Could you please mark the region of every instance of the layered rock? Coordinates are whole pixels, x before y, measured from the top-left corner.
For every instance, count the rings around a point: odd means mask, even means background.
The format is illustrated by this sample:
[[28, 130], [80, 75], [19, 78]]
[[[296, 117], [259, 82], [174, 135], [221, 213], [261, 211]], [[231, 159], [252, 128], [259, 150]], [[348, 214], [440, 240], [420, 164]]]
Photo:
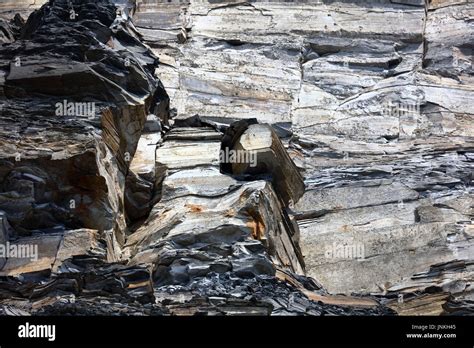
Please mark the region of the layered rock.
[[[44, 56], [49, 49], [21, 43], [34, 33], [30, 28], [21, 34], [9, 22], [13, 15], [7, 1], [0, 2], [8, 12], [0, 40], [9, 44], [2, 54], [12, 67], [4, 66], [0, 95], [15, 101], [6, 106], [15, 119], [3, 117], [3, 152], [8, 165], [0, 171], [6, 197], [0, 203], [0, 210], [6, 210], [5, 235], [54, 232], [59, 235], [43, 241], [55, 245], [43, 265], [62, 257], [56, 252], [67, 234], [56, 229], [76, 231], [116, 231], [104, 240], [109, 255], [122, 258], [122, 264], [107, 264], [101, 253], [86, 251], [63, 262], [65, 273], [52, 281], [40, 295], [66, 289], [75, 296], [52, 298], [33, 309], [27, 300], [6, 311], [44, 313], [104, 314], [96, 301], [106, 301], [123, 314], [236, 314], [345, 313], [386, 314], [468, 314], [472, 309], [473, 254], [472, 227], [473, 110], [472, 51], [472, 4], [468, 1], [269, 1], [166, 1], [150, 0], [122, 9], [126, 30], [134, 39], [125, 41], [121, 31], [86, 22], [72, 32], [90, 29], [102, 44], [132, 51], [132, 76], [125, 78], [114, 69], [130, 63], [122, 54], [123, 64], [114, 61], [115, 53], [100, 55], [102, 47], [87, 52], [87, 61], [55, 73]], [[38, 88], [62, 102], [65, 96], [57, 93], [56, 77], [65, 75], [66, 95], [91, 98], [105, 114], [101, 128], [96, 122], [59, 123], [47, 115], [47, 132], [41, 117], [52, 107], [37, 102]], [[150, 74], [155, 68], [169, 95], [173, 130], [160, 135], [160, 127], [142, 130], [146, 115], [155, 113], [168, 123], [163, 93], [149, 98], [150, 86], [155, 86]], [[259, 166], [221, 164], [218, 151], [227, 148], [263, 153]], [[34, 282], [11, 279], [2, 286], [3, 299], [19, 293], [31, 297]], [[70, 213], [61, 209], [71, 195], [85, 197], [84, 211]], [[14, 71], [16, 54], [29, 53], [25, 64], [42, 69]], [[141, 37], [161, 60], [157, 62], [137, 39]], [[12, 140], [21, 128], [23, 144], [19, 151]], [[77, 75], [94, 85], [92, 89], [75, 83]], [[375, 295], [365, 298], [329, 295], [333, 293]], [[100, 135], [79, 137], [90, 126]], [[26, 27], [35, 28], [36, 16], [31, 17]], [[236, 119], [257, 119], [230, 126]], [[126, 20], [127, 13], [133, 14], [135, 27]], [[294, 272], [317, 278], [320, 285]], [[66, 188], [60, 199], [49, 196]], [[71, 171], [82, 180], [71, 182]], [[249, 289], [257, 295], [249, 302]], [[68, 55], [68, 61], [78, 62], [77, 57]], [[59, 53], [72, 51], [67, 44]], [[123, 255], [117, 248], [125, 241]], [[59, 152], [62, 157], [46, 157]], [[80, 276], [70, 276], [78, 268]]]
[[[155, 154], [156, 148], [161, 140], [160, 125], [159, 121], [154, 119], [155, 115], [150, 115], [138, 143], [136, 152], [131, 162], [126, 181], [125, 200], [125, 209], [130, 223], [147, 217], [154, 203], [158, 197], [155, 196], [162, 179], [162, 172], [157, 172]], [[156, 125], [158, 129], [153, 126]]]
[[[224, 273], [231, 270], [237, 274], [246, 275], [275, 274], [274, 266], [279, 266], [300, 274], [304, 272], [301, 262], [298, 258], [299, 252], [295, 250], [298, 240], [293, 241], [290, 224], [277, 195], [270, 184], [264, 181], [241, 182], [219, 172], [219, 159], [220, 141], [215, 140], [219, 133], [206, 128], [187, 129], [177, 128], [166, 135], [174, 140], [165, 140], [163, 144], [157, 151], [157, 161], [166, 167], [168, 174], [163, 182], [161, 201], [155, 205], [147, 221], [127, 239], [132, 264], [147, 262], [157, 264], [157, 278], [160, 284], [174, 284], [187, 283], [192, 276], [202, 276], [210, 272]], [[264, 257], [265, 249], [269, 252], [271, 258]], [[201, 156], [205, 151], [209, 156]], [[194, 163], [198, 157], [200, 163]]]
[[[161, 104], [167, 104], [166, 93], [153, 74], [157, 59], [138, 39], [127, 18], [116, 18], [116, 7], [108, 2], [72, 2], [70, 8], [67, 1], [57, 1], [33, 13], [23, 28], [21, 38], [3, 48], [1, 54], [3, 70], [1, 124], [2, 188], [0, 209], [4, 211], [11, 225], [20, 236], [51, 231], [60, 232], [69, 229], [92, 228], [110, 236], [109, 247], [113, 253], [115, 243], [123, 243], [125, 228], [123, 205], [124, 178], [134, 154], [147, 114], [160, 110]], [[57, 40], [64, 40], [64, 46], [57, 45]]]
[[[387, 293], [392, 287], [397, 288], [438, 264], [472, 261], [472, 183], [473, 113], [471, 100], [474, 96], [472, 76], [472, 18], [473, 4], [468, 1], [363, 1], [307, 1], [256, 1], [195, 1], [181, 2], [139, 1], [135, 18], [145, 39], [164, 59], [158, 70], [170, 92], [171, 104], [179, 118], [197, 114], [203, 119], [223, 123], [240, 118], [254, 117], [263, 122], [271, 122], [276, 129], [291, 129], [293, 135], [288, 145], [289, 154], [302, 171], [308, 189], [293, 210], [301, 230], [301, 244], [308, 274], [316, 278], [331, 292]], [[472, 296], [472, 273], [458, 270], [467, 284], [455, 291], [456, 296]], [[332, 250], [339, 248], [355, 254], [334, 258]], [[437, 287], [444, 282], [440, 274], [427, 284]], [[365, 259], [357, 258], [357, 250], [363, 250]]]
[[[167, 102], [166, 93], [153, 72], [158, 59], [138, 39], [127, 17], [116, 17], [117, 8], [108, 1], [92, 2], [77, 2], [57, 1], [42, 7], [31, 15], [17, 40], [3, 47], [0, 60], [3, 68], [0, 149], [2, 168], [0, 173], [1, 191], [0, 207], [14, 231], [13, 237], [29, 236], [41, 240], [44, 234], [53, 236], [57, 243], [47, 247], [53, 262], [61, 240], [69, 230], [84, 228], [97, 230], [107, 244], [108, 260], [118, 259], [126, 232], [123, 197], [126, 175], [148, 113], [162, 111]], [[38, 270], [51, 269], [53, 263], [45, 262]], [[16, 271], [7, 267], [3, 274], [10, 274]], [[61, 47], [56, 40], [62, 40], [66, 43]]]
[[[26, 314], [274, 314], [392, 314], [392, 310], [372, 298], [332, 298], [314, 281], [297, 274], [304, 274], [298, 227], [286, 208], [304, 193], [303, 179], [270, 125], [246, 125], [238, 134], [221, 124], [204, 122], [197, 118], [179, 122], [169, 131], [167, 95], [154, 72], [158, 60], [142, 42], [129, 17], [134, 10], [128, 1], [118, 7], [108, 0], [97, 1], [52, 1], [32, 13], [18, 35], [8, 22], [11, 33], [0, 55], [3, 68], [0, 149], [2, 164], [0, 175], [1, 242], [13, 250], [29, 251], [30, 255], [9, 255], [1, 260], [0, 281], [1, 314]], [[255, 171], [222, 155], [222, 148], [247, 154], [256, 152]], [[220, 173], [223, 161], [233, 164], [230, 173]], [[222, 142], [231, 131], [236, 141], [229, 144]], [[66, 43], [58, 47], [57, 39]]]

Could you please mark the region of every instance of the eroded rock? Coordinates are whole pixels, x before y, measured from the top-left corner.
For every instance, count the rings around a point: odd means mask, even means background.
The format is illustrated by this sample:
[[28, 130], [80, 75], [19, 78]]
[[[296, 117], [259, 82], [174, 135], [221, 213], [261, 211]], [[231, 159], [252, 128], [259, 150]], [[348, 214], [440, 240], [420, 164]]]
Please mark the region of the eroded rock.
[[[335, 1], [307, 2], [138, 1], [117, 11], [110, 1], [93, 2], [72, 1], [77, 21], [72, 21], [65, 1], [54, 2], [54, 21], [46, 7], [32, 15], [25, 25], [13, 17], [11, 1], [0, 1], [0, 11], [7, 19], [1, 22], [0, 85], [0, 161], [0, 210], [9, 223], [2, 225], [3, 240], [38, 242], [44, 252], [38, 264], [8, 259], [0, 285], [0, 313], [11, 314], [160, 314], [273, 314], [472, 314], [472, 123], [472, 31], [469, 25], [473, 4], [467, 1]], [[51, 106], [65, 101], [95, 103], [96, 116], [71, 114], [58, 118]], [[256, 167], [247, 163], [221, 163], [221, 150], [257, 151]], [[20, 0], [16, 8], [27, 15], [32, 3]], [[170, 115], [164, 90], [154, 75], [155, 69], [170, 96]], [[58, 37], [68, 37], [58, 48]], [[156, 60], [142, 39], [161, 60]]]

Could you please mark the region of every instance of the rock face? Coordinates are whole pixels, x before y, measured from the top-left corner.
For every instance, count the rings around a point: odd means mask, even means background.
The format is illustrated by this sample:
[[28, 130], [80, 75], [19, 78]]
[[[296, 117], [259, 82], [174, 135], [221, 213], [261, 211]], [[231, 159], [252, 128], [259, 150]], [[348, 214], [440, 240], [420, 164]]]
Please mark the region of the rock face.
[[[425, 284], [472, 300], [472, 273], [473, 249], [472, 236], [473, 108], [468, 101], [474, 99], [473, 78], [473, 4], [469, 1], [349, 1], [301, 1], [193, 1], [183, 2], [139, 1], [135, 18], [138, 30], [162, 59], [158, 71], [170, 95], [172, 108], [179, 119], [197, 115], [210, 122], [228, 123], [236, 119], [252, 117], [271, 124], [277, 129], [291, 130], [293, 134], [287, 141], [288, 152], [304, 176], [307, 191], [293, 209], [301, 231], [301, 246], [305, 260], [307, 274], [315, 278], [332, 293], [386, 293], [416, 279], [418, 274], [440, 265], [460, 262], [466, 265], [456, 269], [463, 280], [454, 291], [437, 276]], [[404, 289], [405, 296], [412, 290]]]
[[[0, 59], [2, 70], [0, 124], [1, 183], [0, 200], [1, 234], [0, 305], [4, 314], [266, 314], [392, 314], [393, 310], [373, 298], [332, 297], [314, 281], [304, 276], [304, 264], [299, 245], [299, 229], [293, 217], [288, 214], [288, 205], [303, 195], [303, 180], [276, 133], [269, 125], [241, 124], [235, 142], [226, 146], [228, 151], [242, 152], [247, 156], [254, 152], [257, 172], [247, 171], [244, 160], [239, 167], [232, 167], [235, 161], [222, 155], [223, 137], [234, 128], [204, 123], [198, 118], [178, 122], [169, 130], [168, 96], [154, 72], [159, 60], [142, 41], [130, 17], [134, 9], [128, 1], [50, 1], [31, 15], [24, 24], [19, 17], [1, 23], [6, 29]], [[232, 164], [230, 173], [220, 173], [222, 164]]]
[[0, 256], [0, 313], [65, 314], [261, 314], [265, 315], [308, 314], [467, 314], [473, 312], [472, 285], [474, 278], [473, 207], [474, 132], [473, 123], [473, 4], [469, 1], [253, 1], [56, 1], [32, 13], [25, 24], [19, 14], [25, 15], [46, 1], [0, 1], [0, 243], [38, 246], [37, 261]]
[[[58, 1], [33, 13], [23, 28], [20, 39], [2, 48], [0, 59], [3, 73], [2, 83], [0, 153], [2, 158], [0, 210], [5, 211], [10, 224], [20, 236], [51, 228], [59, 232], [64, 229], [91, 228], [111, 235], [111, 243], [123, 243], [125, 224], [123, 206], [124, 177], [137, 145], [147, 114], [158, 111], [167, 101], [166, 92], [153, 74], [157, 59], [138, 39], [127, 19], [116, 18], [116, 6], [107, 2], [77, 2], [69, 9], [67, 1]], [[63, 46], [56, 45], [58, 39], [65, 41]]]

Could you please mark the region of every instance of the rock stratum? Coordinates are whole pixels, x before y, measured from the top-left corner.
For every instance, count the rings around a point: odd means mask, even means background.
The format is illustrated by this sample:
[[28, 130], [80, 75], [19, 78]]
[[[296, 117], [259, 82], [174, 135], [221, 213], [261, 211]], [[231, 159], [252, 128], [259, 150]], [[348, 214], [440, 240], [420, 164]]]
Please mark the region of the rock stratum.
[[[472, 61], [474, 4], [468, 0], [332, 1], [200, 1], [24, 0], [0, 2], [0, 243], [12, 251], [37, 246], [37, 258], [0, 256], [0, 313], [6, 315], [223, 315], [460, 315], [473, 313], [474, 248], [473, 237], [474, 90]], [[222, 155], [238, 151], [247, 160], [230, 163]]]

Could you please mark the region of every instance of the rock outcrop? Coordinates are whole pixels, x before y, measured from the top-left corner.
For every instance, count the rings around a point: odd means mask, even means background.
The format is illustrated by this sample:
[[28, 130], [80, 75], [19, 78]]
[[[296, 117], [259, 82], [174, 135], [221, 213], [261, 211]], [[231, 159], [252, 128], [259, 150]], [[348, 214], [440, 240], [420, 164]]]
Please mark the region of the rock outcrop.
[[[2, 74], [0, 151], [2, 164], [0, 175], [1, 242], [0, 299], [1, 313], [13, 315], [86, 314], [133, 314], [152, 315], [175, 314], [393, 314], [392, 310], [374, 298], [332, 297], [319, 284], [304, 276], [304, 264], [299, 245], [299, 230], [294, 218], [288, 214], [288, 207], [305, 193], [303, 180], [276, 133], [269, 125], [256, 124], [240, 126], [242, 133], [232, 133], [236, 141], [227, 145], [223, 140], [235, 127], [202, 124], [199, 118], [178, 121], [170, 131], [167, 93], [154, 73], [159, 60], [143, 42], [130, 17], [134, 10], [129, 2], [115, 4], [108, 0], [64, 1], [49, 1], [22, 23], [19, 18], [4, 22], [6, 37], [0, 56]], [[243, 154], [244, 162], [227, 157], [231, 151]], [[230, 173], [221, 173], [222, 163], [232, 163]], [[255, 160], [246, 164], [252, 154]]]
[[[114, 243], [123, 244], [125, 223], [123, 204], [124, 178], [134, 154], [147, 114], [157, 112], [168, 100], [162, 85], [153, 75], [157, 59], [139, 40], [128, 19], [116, 18], [116, 7], [108, 2], [76, 2], [70, 8], [67, 1], [57, 1], [33, 13], [23, 28], [20, 39], [2, 48], [0, 59], [3, 69], [0, 154], [2, 158], [0, 210], [5, 211], [8, 220], [19, 236], [28, 235], [50, 229], [59, 232], [66, 229], [87, 228], [95, 229], [110, 236], [110, 251]], [[65, 43], [58, 46], [58, 40]]]
[[[474, 110], [472, 2], [467, 0], [345, 1], [108, 1], [52, 1], [31, 14], [26, 23], [21, 18], [46, 1], [0, 1], [0, 243], [38, 246], [38, 262], [1, 257], [0, 305], [5, 314], [204, 314], [431, 314], [468, 314], [473, 312], [474, 251], [473, 230]], [[231, 150], [241, 154], [244, 162], [229, 160]]]
[[307, 191], [293, 209], [301, 231], [301, 246], [305, 260], [307, 274], [315, 278], [332, 293], [386, 293], [396, 289], [409, 297], [413, 290], [402, 285], [415, 281], [419, 275], [451, 264], [464, 265], [455, 269], [452, 282], [440, 274], [427, 280], [425, 288], [432, 287], [460, 298], [472, 300], [473, 260], [472, 224], [473, 120], [472, 100], [474, 96], [473, 81], [473, 4], [469, 1], [347, 1], [250, 1], [195, 1], [181, 2], [139, 1], [135, 17], [138, 30], [162, 59], [158, 71], [170, 95], [172, 109], [178, 118], [185, 118], [196, 114], [209, 122], [227, 123], [237, 119], [250, 117], [272, 124], [285, 137], [288, 151], [304, 176]]

